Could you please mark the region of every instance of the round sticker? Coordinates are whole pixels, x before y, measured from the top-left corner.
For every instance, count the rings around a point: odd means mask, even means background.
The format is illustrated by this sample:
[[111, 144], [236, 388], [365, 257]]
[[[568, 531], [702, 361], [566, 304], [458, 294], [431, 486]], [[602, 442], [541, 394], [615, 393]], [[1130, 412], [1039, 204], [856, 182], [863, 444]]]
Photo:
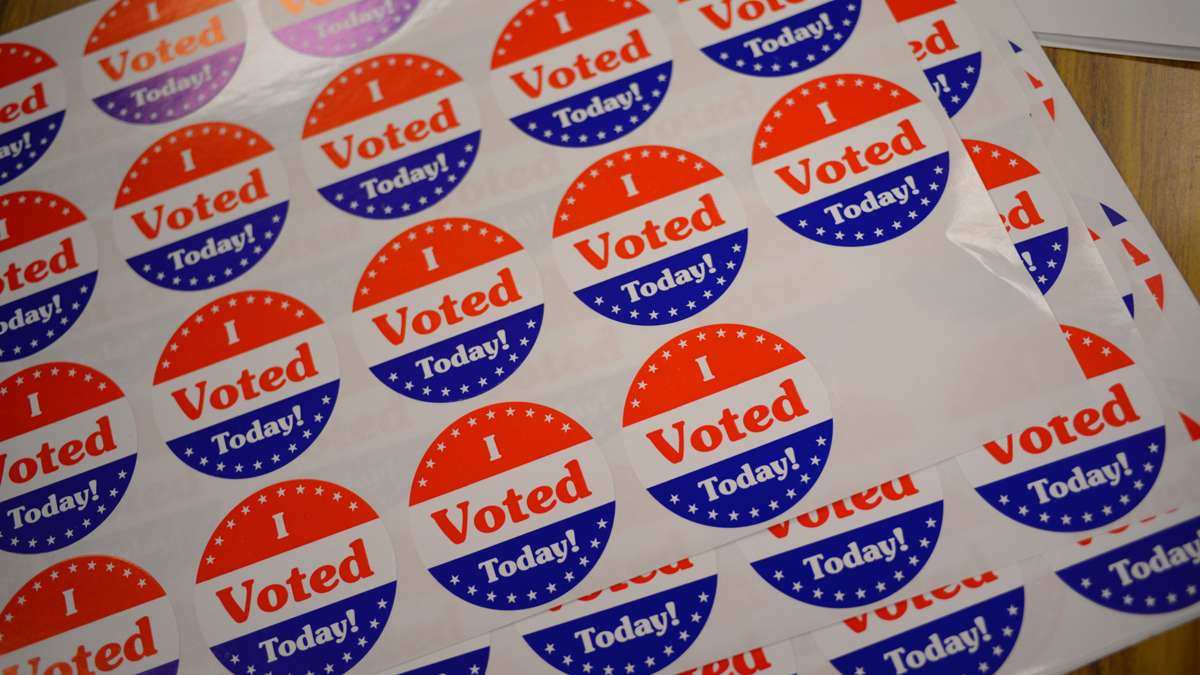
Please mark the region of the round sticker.
[[738, 543], [753, 569], [775, 589], [796, 600], [821, 607], [846, 608], [878, 603], [906, 586], [920, 571], [935, 551], [943, 521], [943, 500], [936, 467], [900, 477], [779, 524]]
[[1066, 262], [1069, 244], [1067, 218], [1062, 201], [1046, 177], [1032, 164], [1019, 155], [1001, 146], [984, 141], [964, 139], [964, 143], [975, 166], [1025, 267], [1043, 294], [1047, 293], [1058, 278]]
[[492, 54], [491, 81], [501, 108], [517, 128], [536, 140], [562, 147], [588, 147], [611, 142], [637, 129], [657, 110], [667, 92], [672, 73], [669, 40], [653, 13], [637, 0], [535, 0], [516, 13], [501, 33]]
[[372, 507], [351, 491], [334, 483], [308, 479], [284, 481], [257, 491], [232, 509], [217, 525], [204, 550], [196, 576], [195, 606], [202, 634], [217, 660], [231, 672], [317, 672], [331, 674], [348, 672], [370, 651], [387, 623], [396, 594], [396, 564], [386, 528]]
[[632, 325], [660, 325], [691, 317], [717, 301], [741, 271], [749, 232], [743, 206], [732, 183], [713, 165], [689, 151], [663, 146], [640, 146], [612, 153], [593, 164], [576, 178], [559, 204], [553, 231], [556, 258], [569, 286], [583, 303], [601, 315]]
[[0, 670], [7, 673], [86, 673], [109, 672], [121, 675], [140, 673], [171, 675], [178, 671], [179, 638], [174, 613], [164, 590], [155, 578], [134, 563], [107, 555], [88, 555], [69, 559], [50, 566], [24, 584], [4, 608], [3, 640], [0, 644]]
[[397, 235], [372, 258], [360, 279], [353, 303], [354, 334], [360, 351], [373, 374], [390, 389], [425, 403], [460, 401], [491, 390], [515, 372], [533, 348], [543, 321], [542, 289], [534, 262], [518, 241], [498, 227], [474, 219], [456, 218], [419, 224]]
[[29, 169], [43, 156], [55, 139], [62, 125], [67, 103], [67, 96], [62, 72], [57, 63], [50, 55], [36, 47], [22, 43], [0, 42], [0, 186], [15, 179]]
[[838, 246], [859, 247], [891, 241], [924, 222], [940, 201], [949, 174], [949, 151], [935, 115], [920, 99], [896, 84], [868, 75], [844, 74], [823, 77], [800, 85], [781, 98], [766, 115], [758, 128], [752, 155], [756, 182], [767, 204], [787, 227], [814, 241]]
[[839, 50], [851, 36], [858, 23], [861, 4], [859, 0], [819, 0], [815, 2], [780, 2], [776, 0], [703, 1], [676, 3], [682, 22], [690, 37], [705, 55], [717, 63], [740, 74], [769, 77], [793, 75], [823, 63]]
[[814, 633], [814, 639], [836, 669], [845, 675], [895, 675], [912, 671], [943, 673], [992, 673], [1000, 669], [1015, 647], [1023, 623], [1025, 593], [1016, 569], [999, 572], [987, 572], [845, 620]]
[[302, 159], [308, 175], [326, 201], [348, 214], [371, 219], [394, 219], [418, 213], [441, 201], [463, 180], [479, 152], [481, 120], [469, 88], [456, 72], [438, 61], [414, 54], [388, 54], [367, 59], [342, 72], [327, 84], [309, 110], [301, 142]]
[[716, 324], [687, 331], [662, 345], [640, 368], [630, 387], [624, 406], [623, 433], [632, 466], [651, 495], [671, 512], [694, 523], [718, 527], [743, 527], [778, 518], [801, 500], [815, 484], [827, 462], [832, 443], [833, 422], [827, 393], [816, 371], [803, 354], [784, 339], [760, 329], [736, 324]]
[[1042, 73], [1041, 68], [1033, 57], [1014, 41], [1008, 40], [1009, 45], [1017, 61], [1018, 65], [1025, 74], [1030, 94], [1035, 100], [1040, 102], [1053, 122], [1056, 116], [1055, 101], [1052, 90], [1046, 86], [1046, 79]]
[[154, 414], [169, 449], [188, 466], [207, 475], [228, 478], [247, 478], [266, 474], [293, 461], [317, 439], [333, 411], [339, 389], [336, 349], [329, 329], [314, 311], [291, 296], [272, 291], [256, 290], [230, 294], [204, 305], [181, 324], [164, 348], [157, 365], [153, 383]]
[[309, 4], [301, 0], [260, 0], [260, 5], [268, 27], [276, 38], [293, 50], [309, 55], [326, 57], [343, 56], [367, 49], [383, 41], [400, 29], [414, 13], [420, 0], [321, 0]]
[[1063, 326], [1063, 332], [1076, 358], [1098, 396], [1026, 428], [985, 442], [982, 447], [958, 458], [968, 480], [987, 503], [1014, 521], [1043, 530], [1069, 532], [1092, 529], [1118, 520], [1137, 506], [1156, 483], [1166, 447], [1165, 426], [1151, 384], [1133, 360], [1108, 340], [1078, 327]]
[[970, 19], [954, 0], [887, 0], [891, 13], [909, 39], [909, 47], [930, 83], [947, 114], [952, 117], [962, 109], [970, 99], [978, 84], [982, 67], [982, 43], [975, 31]]
[[1120, 612], [1138, 614], [1162, 614], [1190, 607], [1200, 600], [1200, 574], [1196, 572], [1197, 558], [1200, 553], [1200, 511], [1194, 506], [1157, 516], [1152, 516], [1079, 541], [1078, 546], [1051, 554], [1057, 576], [1078, 594], [1099, 605]]
[[508, 402], [484, 406], [460, 418], [440, 433], [422, 456], [410, 488], [410, 520], [418, 552], [437, 581], [460, 599], [490, 609], [518, 610], [538, 606], [562, 596], [582, 581], [604, 553], [616, 510], [608, 466], [588, 431], [564, 413], [536, 403]]
[[517, 628], [529, 648], [555, 669], [568, 674], [658, 672], [680, 658], [696, 640], [709, 619], [717, 588], [716, 557], [711, 551], [693, 560], [687, 558], [582, 597], [519, 624]]
[[99, 20], [89, 35], [83, 54], [83, 77], [85, 88], [95, 104], [105, 113], [124, 122], [144, 124], [168, 122], [184, 116], [204, 106], [226, 86], [241, 62], [245, 46], [245, 26], [238, 4], [229, 0], [118, 0]]
[[0, 523], [0, 550], [18, 553], [42, 553], [66, 547], [91, 533], [108, 517], [124, 495], [132, 479], [137, 459], [137, 429], [130, 406], [119, 386], [102, 373], [82, 364], [63, 362], [50, 362], [23, 369], [0, 382], [0, 418], [6, 420], [4, 431], [0, 431]]
[[98, 256], [94, 232], [84, 213], [67, 200], [51, 193], [36, 191], [19, 191], [0, 196], [0, 362], [17, 360], [38, 353], [63, 336], [82, 314], [92, 296], [98, 273]]
[[[1142, 281], [1160, 310], [1164, 309], [1165, 301], [1163, 275], [1157, 261], [1152, 259], [1148, 252], [1151, 244], [1142, 237], [1142, 233], [1134, 226], [1120, 227], [1129, 220], [1115, 209], [1103, 203], [1096, 201], [1106, 222], [1114, 228], [1120, 228], [1117, 233], [1123, 252], [1122, 260], [1125, 264], [1125, 268], [1131, 276]], [[1132, 308], [1133, 296], [1129, 295], [1126, 303]]]
[[489, 636], [486, 634], [463, 643], [458, 644], [412, 662], [381, 672], [377, 675], [432, 675], [482, 675], [486, 674], [490, 651]]
[[286, 170], [270, 143], [254, 131], [231, 123], [212, 122], [188, 126], [166, 135], [143, 152], [126, 174], [114, 203], [116, 241], [129, 266], [144, 279], [160, 287], [177, 290], [205, 290], [238, 278], [259, 262], [277, 240], [289, 212]]

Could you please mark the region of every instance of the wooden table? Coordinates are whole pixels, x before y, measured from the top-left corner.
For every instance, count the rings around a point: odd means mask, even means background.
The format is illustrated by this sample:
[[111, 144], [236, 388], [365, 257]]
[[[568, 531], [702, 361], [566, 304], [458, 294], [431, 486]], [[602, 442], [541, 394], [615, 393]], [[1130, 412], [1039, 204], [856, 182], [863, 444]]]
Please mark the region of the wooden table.
[[[1050, 58], [1195, 294], [1200, 286], [1200, 64], [1113, 56], [1049, 48]], [[1200, 619], [1147, 640], [1075, 672], [1092, 675], [1153, 673], [1157, 675], [1192, 675], [1200, 672]], [[86, 0], [4, 0], [0, 8], [0, 33], [10, 31], [78, 5]]]

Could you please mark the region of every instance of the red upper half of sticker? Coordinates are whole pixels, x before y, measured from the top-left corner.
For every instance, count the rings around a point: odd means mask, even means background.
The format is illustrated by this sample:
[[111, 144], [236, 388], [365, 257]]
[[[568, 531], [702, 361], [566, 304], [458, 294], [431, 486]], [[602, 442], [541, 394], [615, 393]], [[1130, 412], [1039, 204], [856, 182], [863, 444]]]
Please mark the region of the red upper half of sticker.
[[165, 136], [142, 153], [126, 174], [118, 191], [114, 208], [120, 208], [204, 177], [270, 152], [274, 149], [267, 140], [253, 130], [234, 124], [219, 122], [207, 122], [184, 127]]
[[[783, 97], [768, 111], [757, 131], [752, 154], [752, 164], [758, 164], [799, 148], [835, 135], [913, 105], [921, 105], [920, 99], [904, 88], [882, 79], [868, 75], [846, 73], [826, 76], [801, 84]], [[831, 120], [822, 110], [822, 104], [834, 112]]]
[[27, 44], [6, 42], [0, 44], [0, 88], [55, 68], [58, 64], [50, 55], [38, 48]]
[[534, 0], [516, 13], [501, 33], [494, 48], [491, 65], [493, 70], [527, 58], [650, 13], [638, 0]]
[[524, 249], [517, 240], [501, 229], [486, 222], [467, 218], [452, 218], [422, 223], [400, 233], [377, 252], [364, 271], [356, 289], [353, 310], [357, 311], [469, 270]]
[[77, 415], [123, 397], [123, 392], [115, 382], [102, 373], [88, 366], [71, 362], [48, 362], [23, 369], [0, 382], [0, 418], [5, 422], [0, 428], [0, 441], [4, 441]]
[[976, 169], [988, 190], [1013, 183], [1040, 174], [1039, 169], [1019, 155], [1001, 146], [985, 141], [964, 138], [963, 142]]
[[207, 11], [225, 4], [231, 0], [119, 0], [99, 19], [89, 36], [84, 51], [85, 56], [132, 38], [151, 32], [176, 21]]
[[[4, 623], [4, 638], [0, 643], [0, 655], [7, 654], [157, 599], [165, 597], [165, 591], [153, 577], [137, 565], [115, 557], [100, 555], [89, 555], [69, 559], [50, 566], [24, 584], [4, 608], [2, 615], [12, 621]], [[64, 596], [69, 592], [74, 612], [64, 612]]]
[[[321, 317], [304, 303], [286, 294], [262, 290], [248, 290], [227, 295], [205, 305], [188, 317], [174, 333], [164, 349], [157, 364], [153, 384], [157, 385], [322, 324]], [[230, 321], [237, 321], [233, 328], [237, 340], [231, 339]]]
[[592, 439], [590, 433], [573, 419], [558, 410], [540, 404], [525, 402], [504, 402], [480, 408], [456, 420], [437, 436], [424, 454], [414, 476], [410, 492], [410, 506], [450, 493]]
[[615, 152], [595, 162], [581, 173], [569, 187], [560, 204], [554, 222], [553, 236], [558, 237], [722, 176], [722, 172], [703, 158], [685, 150], [666, 146], [646, 145]]
[[196, 584], [209, 580], [377, 519], [378, 515], [370, 505], [355, 493], [337, 484], [319, 480], [304, 479], [280, 482], [255, 492], [237, 505], [220, 521], [206, 546], [197, 571]]
[[[707, 397], [805, 359], [801, 352], [785, 340], [765, 330], [738, 324], [714, 324], [690, 330], [677, 336], [663, 345], [639, 368], [628, 393], [624, 408], [623, 426], [630, 426], [655, 416]], [[697, 359], [705, 358], [705, 366], [718, 376], [706, 377]]]
[[1076, 359], [1087, 378], [1091, 379], [1134, 364], [1133, 360], [1107, 339], [1084, 329], [1063, 324], [1061, 328]]
[[0, 254], [14, 249], [22, 245], [84, 221], [86, 217], [84, 213], [69, 201], [52, 193], [31, 190], [10, 193], [0, 197], [0, 221], [4, 221], [4, 237], [0, 239]]
[[460, 76], [452, 69], [436, 60], [415, 54], [397, 53], [378, 56], [360, 62], [348, 68], [330, 81], [320, 93], [309, 110], [302, 137], [307, 139], [462, 81]]

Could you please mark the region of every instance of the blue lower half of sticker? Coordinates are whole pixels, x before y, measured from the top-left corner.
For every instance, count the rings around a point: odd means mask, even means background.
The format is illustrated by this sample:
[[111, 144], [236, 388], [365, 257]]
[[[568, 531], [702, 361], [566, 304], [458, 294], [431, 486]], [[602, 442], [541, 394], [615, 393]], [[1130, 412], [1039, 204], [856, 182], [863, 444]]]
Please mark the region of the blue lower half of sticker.
[[427, 402], [454, 402], [477, 396], [499, 385], [521, 365], [532, 349], [540, 330], [543, 317], [543, 305], [537, 305], [452, 337], [372, 366], [371, 372], [391, 389], [408, 397]]
[[0, 306], [0, 361], [10, 361], [30, 356], [46, 348], [67, 332], [83, 312], [93, 293], [98, 273], [90, 272]]
[[[935, 549], [941, 530], [943, 503], [939, 501], [861, 527], [752, 562], [754, 570], [777, 590], [799, 601], [823, 607], [838, 608], [858, 607], [879, 602], [905, 587], [923, 568]], [[813, 530], [810, 536], [819, 536], [819, 530]], [[794, 521], [790, 527], [800, 527]]]
[[[520, 610], [538, 606], [560, 597], [578, 584], [593, 568], [605, 549], [613, 526], [615, 501], [599, 506], [431, 568], [430, 572], [445, 588], [469, 603], [493, 609]], [[578, 492], [580, 486], [566, 486], [568, 490]], [[463, 510], [464, 526], [466, 514]]]
[[[712, 575], [525, 635], [524, 640], [545, 662], [565, 673], [653, 673], [665, 668], [680, 657], [698, 637], [709, 617], [717, 586], [717, 576]], [[604, 592], [629, 592], [637, 587], [627, 586], [621, 590]]]
[[929, 68], [924, 71], [948, 116], [952, 117], [964, 107], [974, 92], [980, 77], [982, 52], [975, 52]]
[[589, 147], [613, 141], [626, 135], [642, 125], [657, 109], [665, 97], [672, 75], [672, 63], [668, 61], [511, 118], [514, 124], [532, 138], [560, 147]]
[[175, 290], [206, 290], [238, 278], [257, 264], [266, 254], [278, 238], [287, 216], [288, 202], [284, 201], [271, 206], [173, 242], [128, 258], [127, 263], [142, 278], [160, 287]]
[[[0, 505], [0, 550], [18, 553], [42, 553], [63, 548], [79, 540], [96, 529], [112, 512], [122, 498], [132, 478], [136, 464], [136, 453], [118, 459], [8, 499]], [[110, 428], [103, 426], [82, 442], [87, 461], [117, 449]]]
[[[926, 675], [958, 675], [962, 673], [994, 673], [1001, 667], [1013, 650], [1021, 629], [1024, 607], [1024, 588], [1018, 588], [975, 604], [863, 648], [830, 660], [837, 670], [846, 675], [901, 675], [913, 671]], [[878, 616], [868, 615], [868, 621], [877, 620]]]
[[741, 270], [747, 245], [748, 229], [743, 229], [577, 291], [576, 296], [594, 311], [616, 320], [633, 325], [660, 325], [682, 320], [699, 313], [718, 300]]
[[[390, 582], [333, 603], [316, 608], [294, 617], [213, 646], [211, 650], [223, 666], [235, 673], [249, 673], [251, 668], [260, 673], [274, 672], [299, 673], [310, 671], [327, 675], [347, 672], [370, 650], [386, 625], [396, 595], [396, 582]], [[234, 588], [234, 597], [241, 601], [243, 590], [240, 586]], [[256, 601], [247, 594], [244, 598], [248, 608]], [[366, 573], [360, 560], [359, 568], [351, 571], [357, 574]], [[308, 602], [320, 602], [320, 595], [309, 597]]]
[[1165, 447], [1165, 427], [1157, 427], [1016, 474], [978, 487], [977, 492], [993, 507], [1013, 520], [1038, 529], [1062, 532], [1087, 530], [1111, 523], [1128, 513], [1140, 503], [1153, 486], [1161, 468]]
[[249, 478], [266, 474], [287, 464], [301, 455], [317, 439], [332, 413], [339, 390], [339, 380], [329, 382], [179, 437], [165, 441], [172, 452], [190, 467], [208, 475], [225, 478]]
[[832, 443], [833, 421], [829, 419], [650, 487], [650, 494], [672, 512], [692, 522], [717, 527], [742, 527], [775, 519], [802, 499], [816, 483], [826, 465]]
[[703, 53], [719, 64], [741, 74], [760, 76], [788, 76], [815, 67], [830, 58], [848, 41], [859, 20], [861, 3], [857, 0], [837, 0], [792, 15], [769, 24], [702, 48]]
[[320, 188], [322, 196], [339, 209], [357, 216], [374, 219], [396, 219], [420, 212], [443, 200], [460, 184], [478, 155], [481, 132], [475, 131]]
[[792, 230], [814, 241], [844, 247], [861, 247], [890, 241], [910, 231], [928, 217], [940, 200], [949, 174], [949, 152], [942, 152], [842, 191], [783, 213], [777, 217]]
[[17, 178], [34, 165], [47, 150], [61, 128], [66, 111], [60, 111], [0, 134], [0, 186]]
[[1191, 606], [1200, 600], [1200, 517], [1196, 517], [1057, 571], [1058, 577], [1079, 594], [1095, 603], [1116, 611], [1137, 614], [1157, 614], [1171, 612]]

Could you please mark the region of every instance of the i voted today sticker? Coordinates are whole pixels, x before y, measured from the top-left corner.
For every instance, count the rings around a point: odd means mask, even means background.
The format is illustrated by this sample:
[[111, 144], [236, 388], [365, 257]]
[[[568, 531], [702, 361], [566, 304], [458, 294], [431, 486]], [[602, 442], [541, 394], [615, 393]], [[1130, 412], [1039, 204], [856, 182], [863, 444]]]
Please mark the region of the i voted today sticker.
[[1163, 614], [1190, 607], [1200, 600], [1200, 511], [1194, 505], [1114, 528], [1079, 541], [1076, 546], [1055, 551], [1048, 556], [1059, 578], [1081, 596], [1096, 604], [1118, 612], [1137, 614]]
[[339, 389], [336, 349], [328, 327], [313, 310], [295, 298], [274, 291], [256, 290], [233, 293], [206, 304], [189, 316], [171, 336], [158, 361], [153, 382], [153, 401], [156, 420], [170, 450], [189, 467], [213, 477], [246, 478], [262, 475], [288, 464], [312, 445], [323, 430], [333, 410]]
[[82, 58], [84, 86], [93, 102], [105, 113], [121, 121], [140, 124], [163, 123], [180, 118], [204, 106], [228, 84], [240, 64], [245, 49], [245, 25], [238, 3], [227, 0], [118, 0], [100, 18], [87, 38]]
[[278, 40], [293, 50], [309, 55], [327, 57], [342, 56], [365, 50], [383, 41], [398, 31], [415, 12], [420, 0], [260, 0], [260, 6], [268, 28]]
[[232, 123], [209, 122], [182, 127], [158, 140], [137, 158], [123, 179], [114, 204], [115, 238], [125, 260], [142, 279], [161, 287], [176, 290], [205, 290], [238, 278], [252, 268], [265, 256], [280, 235], [288, 213], [288, 187], [286, 170], [271, 144], [256, 132]]
[[692, 329], [666, 342], [640, 367], [629, 389], [624, 407], [623, 434], [633, 469], [652, 496], [671, 512], [691, 522], [716, 527], [743, 527], [778, 518], [805, 496], [823, 472], [832, 446], [833, 422], [828, 395], [816, 371], [801, 352], [785, 340], [765, 330], [737, 324], [716, 324]]
[[380, 672], [378, 675], [484, 675], [487, 671], [490, 649], [489, 634], [481, 636], [445, 649], [412, 662]]
[[804, 71], [823, 63], [839, 51], [850, 38], [858, 23], [861, 11], [861, 0], [818, 0], [814, 2], [790, 0], [678, 0], [677, 7], [685, 28], [692, 40], [706, 56], [722, 66], [741, 74], [768, 77], [788, 76]]
[[1099, 403], [1088, 402], [1012, 433], [984, 442], [982, 447], [961, 456], [958, 460], [969, 482], [987, 503], [1011, 519], [1042, 530], [1068, 532], [1092, 529], [1118, 520], [1138, 505], [1156, 482], [1167, 445], [1162, 413], [1147, 377], [1134, 361], [1110, 341], [1084, 329], [1063, 325], [1063, 333], [1086, 377], [1099, 395]]
[[754, 175], [760, 191], [769, 207], [786, 226], [813, 241], [837, 246], [860, 247], [890, 241], [915, 228], [931, 214], [943, 194], [949, 171], [949, 155], [945, 138], [933, 111], [911, 92], [886, 80], [863, 74], [835, 74], [805, 82], [785, 95], [769, 110], [757, 130], [752, 155]]
[[371, 259], [359, 280], [353, 304], [354, 333], [360, 352], [374, 375], [391, 390], [424, 402], [449, 402], [467, 399], [493, 389], [510, 376], [530, 354], [541, 328], [543, 317], [542, 289], [534, 262], [519, 242], [502, 229], [486, 222], [465, 218], [450, 218], [416, 225], [396, 236]]
[[968, 103], [977, 87], [983, 66], [982, 57], [982, 42], [966, 12], [953, 0], [887, 0], [891, 13], [907, 37], [909, 46], [947, 114], [953, 117]]
[[481, 120], [469, 87], [454, 70], [435, 60], [415, 54], [384, 54], [353, 65], [327, 83], [308, 112], [300, 144], [305, 169], [322, 196], [335, 207], [352, 215], [373, 219], [394, 219], [418, 213], [443, 200], [465, 177], [479, 152]]
[[396, 563], [388, 533], [375, 510], [354, 492], [331, 482], [304, 479], [280, 482], [257, 491], [235, 506], [217, 525], [205, 547], [197, 570], [194, 603], [202, 634], [218, 662], [233, 673], [299, 672], [344, 673], [353, 668], [371, 649], [387, 624], [396, 596]]
[[132, 562], [106, 555], [86, 555], [59, 562], [43, 570], [20, 587], [4, 608], [4, 638], [0, 643], [0, 671], [14, 675], [37, 675], [41, 673], [95, 673], [171, 675], [178, 672], [179, 637], [174, 614], [164, 589], [152, 575]]
[[98, 274], [98, 256], [94, 232], [84, 213], [68, 200], [54, 194], [40, 191], [21, 191], [0, 195], [0, 362], [17, 360], [38, 353], [62, 337], [81, 316], [93, 294]]
[[797, 517], [771, 526], [765, 531], [740, 541], [739, 546], [754, 570], [775, 589], [796, 600], [821, 607], [846, 608], [878, 603], [908, 585], [927, 563], [936, 547], [943, 522], [942, 493], [936, 467], [886, 482]]
[[[1110, 225], [1113, 230], [1103, 227], [1097, 228], [1106, 235], [1113, 232], [1121, 247], [1120, 259], [1125, 263], [1125, 269], [1132, 278], [1143, 283], [1160, 310], [1164, 309], [1166, 300], [1162, 270], [1157, 262], [1149, 254], [1150, 242], [1144, 240], [1141, 232], [1134, 226], [1120, 227], [1129, 221], [1122, 213], [1101, 201], [1090, 199], [1083, 199], [1090, 216], [1098, 208], [1100, 214], [1091, 219], [1099, 225]], [[1100, 239], [1108, 240], [1108, 236], [1099, 236], [1093, 229], [1093, 235]], [[1128, 296], [1127, 304], [1132, 305], [1132, 296]]]
[[1025, 610], [1024, 591], [1017, 569], [989, 571], [844, 620], [813, 634], [818, 646], [839, 672], [845, 675], [903, 675], [910, 672], [937, 673], [990, 673], [998, 671], [1014, 649], [1021, 630]]
[[1016, 153], [999, 145], [980, 140], [964, 139], [965, 146], [1026, 268], [1041, 291], [1046, 294], [1058, 278], [1066, 262], [1069, 245], [1068, 220], [1063, 203], [1045, 175], [1034, 165]]
[[0, 186], [15, 179], [29, 169], [43, 156], [55, 139], [63, 123], [67, 101], [66, 91], [62, 72], [57, 63], [50, 55], [36, 47], [22, 43], [0, 42]]
[[1050, 119], [1054, 120], [1056, 116], [1056, 106], [1052, 89], [1046, 86], [1047, 79], [1042, 72], [1041, 68], [1030, 54], [1016, 42], [1008, 39], [1008, 44], [1018, 64], [1024, 73], [1030, 96], [1040, 103], [1046, 111]]
[[64, 548], [90, 534], [104, 522], [122, 499], [132, 479], [137, 459], [137, 429], [130, 406], [119, 386], [101, 372], [79, 363], [49, 362], [25, 368], [0, 382], [0, 415], [6, 422], [0, 441], [0, 550], [18, 553], [42, 553]]
[[603, 316], [634, 325], [660, 325], [692, 317], [718, 300], [742, 269], [749, 234], [744, 209], [732, 183], [714, 165], [687, 150], [649, 144], [615, 152], [587, 167], [571, 184], [559, 205], [553, 228], [556, 259], [567, 283], [584, 304]]
[[523, 622], [517, 627], [528, 647], [544, 661], [561, 672], [572, 674], [609, 673], [653, 673], [662, 670], [681, 657], [696, 640], [709, 619], [717, 590], [716, 553], [710, 552], [693, 559], [686, 558], [582, 597]]
[[517, 128], [536, 140], [562, 147], [587, 147], [607, 143], [631, 133], [652, 116], [666, 96], [672, 73], [669, 41], [658, 20], [639, 0], [533, 0], [512, 17], [501, 33], [492, 53], [491, 81], [501, 109]]
[[547, 406], [524, 402], [504, 402], [482, 407], [459, 418], [437, 436], [421, 458], [410, 486], [410, 523], [417, 549], [434, 579], [465, 602], [492, 609], [517, 610], [538, 606], [558, 598], [579, 584], [598, 563], [612, 532], [615, 507], [610, 471], [589, 432], [567, 415]]

